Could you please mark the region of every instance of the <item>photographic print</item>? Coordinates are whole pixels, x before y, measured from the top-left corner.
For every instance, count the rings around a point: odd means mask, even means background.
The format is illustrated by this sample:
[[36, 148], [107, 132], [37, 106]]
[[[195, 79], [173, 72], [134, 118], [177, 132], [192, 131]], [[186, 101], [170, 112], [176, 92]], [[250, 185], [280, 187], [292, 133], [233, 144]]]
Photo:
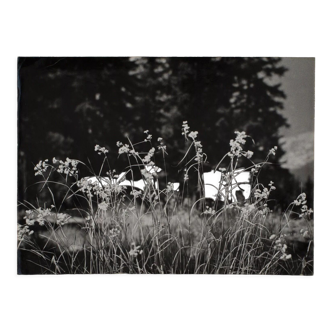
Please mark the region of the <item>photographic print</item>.
[[236, 57], [18, 57], [18, 163], [17, 274], [201, 274], [314, 275], [314, 102], [315, 58]]

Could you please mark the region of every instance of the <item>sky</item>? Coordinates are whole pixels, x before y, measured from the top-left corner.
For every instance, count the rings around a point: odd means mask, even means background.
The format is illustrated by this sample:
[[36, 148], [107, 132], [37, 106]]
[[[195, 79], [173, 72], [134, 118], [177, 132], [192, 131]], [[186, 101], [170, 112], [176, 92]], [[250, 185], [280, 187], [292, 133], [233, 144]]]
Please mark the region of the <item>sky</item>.
[[282, 88], [287, 97], [284, 103], [283, 115], [287, 118], [290, 127], [286, 129], [281, 129], [281, 133], [284, 137], [281, 141], [286, 154], [282, 159], [284, 166], [290, 169], [296, 176], [305, 180], [309, 174], [313, 177], [314, 147], [314, 113], [315, 101], [314, 97], [315, 93], [315, 58], [283, 58], [282, 63], [288, 70], [279, 81], [282, 85]]
[[297, 135], [302, 133], [314, 131], [314, 85], [315, 63], [315, 58], [282, 58], [282, 65], [289, 69], [280, 80], [283, 89], [287, 96], [287, 98], [284, 103], [284, 109], [283, 113], [291, 126], [290, 128], [281, 130], [282, 134], [288, 137]]

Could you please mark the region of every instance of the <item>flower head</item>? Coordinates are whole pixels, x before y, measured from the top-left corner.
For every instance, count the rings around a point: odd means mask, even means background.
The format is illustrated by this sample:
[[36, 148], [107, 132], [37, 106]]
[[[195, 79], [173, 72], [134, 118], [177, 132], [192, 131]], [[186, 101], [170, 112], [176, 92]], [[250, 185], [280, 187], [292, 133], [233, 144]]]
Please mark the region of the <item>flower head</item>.
[[99, 204], [98, 203], [98, 207], [100, 210], [107, 211], [108, 205], [105, 201], [103, 202]]
[[101, 153], [105, 153], [104, 154], [108, 153], [108, 151], [105, 147], [101, 147], [98, 145], [95, 146], [95, 151], [98, 151], [98, 154], [101, 155]]
[[131, 244], [131, 250], [129, 251], [129, 255], [132, 257], [136, 257], [139, 255], [137, 254], [142, 254], [143, 252], [143, 251], [138, 249], [140, 249], [140, 246], [136, 246], [134, 242], [132, 243]]

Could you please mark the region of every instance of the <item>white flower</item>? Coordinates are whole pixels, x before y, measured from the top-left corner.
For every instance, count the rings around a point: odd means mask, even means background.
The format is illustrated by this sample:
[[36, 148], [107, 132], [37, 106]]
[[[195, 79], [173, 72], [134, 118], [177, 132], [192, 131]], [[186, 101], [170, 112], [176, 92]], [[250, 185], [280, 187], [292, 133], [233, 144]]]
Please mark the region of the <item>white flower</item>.
[[194, 140], [195, 140], [196, 137], [197, 139], [198, 132], [197, 131], [193, 131], [191, 132], [190, 132], [188, 136]]
[[204, 214], [209, 215], [214, 215], [216, 213], [214, 209], [210, 207], [206, 206], [206, 210], [202, 213]]
[[171, 182], [168, 182], [167, 185], [166, 192], [168, 193], [172, 191], [174, 191], [175, 187], [175, 184]]
[[104, 153], [104, 154], [108, 153], [108, 151], [105, 147], [101, 147], [98, 145], [95, 146], [95, 151], [98, 151], [98, 154]]
[[120, 147], [118, 153], [120, 154], [124, 153], [128, 153], [129, 151], [129, 145], [125, 144], [125, 145]]
[[189, 132], [190, 127], [188, 126], [187, 121], [183, 121], [182, 128], [182, 135], [184, 135], [187, 139], [187, 135]]
[[132, 243], [131, 246], [131, 250], [129, 251], [129, 255], [133, 257], [137, 257], [139, 255], [137, 254], [142, 254], [143, 252], [143, 251], [138, 249], [140, 249], [140, 246], [136, 246], [135, 243]]
[[246, 156], [249, 160], [253, 155], [253, 152], [248, 150], [246, 154]]
[[106, 211], [108, 207], [108, 204], [105, 202], [101, 202], [103, 203], [98, 204], [98, 208], [101, 210]]

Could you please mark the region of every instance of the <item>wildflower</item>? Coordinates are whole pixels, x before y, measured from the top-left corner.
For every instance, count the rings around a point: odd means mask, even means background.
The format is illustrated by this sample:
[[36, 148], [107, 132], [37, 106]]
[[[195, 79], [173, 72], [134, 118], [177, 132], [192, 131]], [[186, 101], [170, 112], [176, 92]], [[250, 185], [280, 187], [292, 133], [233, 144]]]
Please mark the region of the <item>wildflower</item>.
[[153, 175], [149, 172], [146, 170], [142, 170], [141, 173], [143, 177], [149, 184], [153, 183]]
[[[242, 145], [246, 143], [246, 142], [245, 138], [247, 137], [246, 133], [243, 131], [244, 132], [235, 131], [236, 136], [235, 140], [232, 139], [229, 144], [230, 144], [231, 150], [228, 154], [232, 159], [234, 156], [239, 157], [241, 156], [243, 150]], [[252, 156], [250, 153], [248, 154]]]
[[98, 207], [100, 210], [107, 211], [108, 205], [105, 201], [103, 202], [99, 204], [98, 203]]
[[169, 182], [168, 183], [166, 189], [166, 193], [168, 193], [172, 191], [174, 191], [174, 187], [173, 183]]
[[119, 236], [121, 233], [120, 229], [117, 227], [115, 227], [109, 230], [110, 235], [109, 236], [110, 238], [114, 238], [119, 237]]
[[245, 202], [244, 207], [241, 208], [241, 209], [243, 213], [244, 217], [248, 218], [251, 213], [255, 211], [256, 211], [256, 206], [254, 204], [250, 204], [246, 203]]
[[45, 161], [39, 161], [39, 162], [34, 168], [37, 172], [36, 171], [35, 176], [39, 175], [43, 175], [44, 171], [45, 173], [47, 169], [50, 165], [47, 164], [48, 160], [47, 158]]
[[198, 134], [198, 132], [196, 131], [191, 131], [188, 136], [189, 137], [193, 139], [194, 140], [197, 138]]
[[31, 235], [35, 232], [32, 230], [31, 231], [27, 225], [22, 226], [24, 225], [18, 225], [17, 233], [17, 237], [19, 241], [25, 240], [24, 239], [26, 235]]
[[272, 181], [271, 180], [269, 184], [270, 190], [275, 190], [276, 188], [277, 187], [273, 186], [274, 182]]
[[147, 142], [145, 141], [151, 141], [152, 137], [152, 136], [153, 135], [149, 134], [149, 130], [145, 130], [144, 133], [147, 134], [147, 138], [143, 141]]
[[253, 152], [248, 150], [245, 155], [245, 157], [249, 159], [253, 156]]
[[58, 213], [57, 215], [56, 213], [56, 223], [59, 225], [63, 225], [67, 223], [67, 222], [70, 218], [70, 216], [66, 214], [62, 213]]
[[182, 135], [184, 135], [187, 140], [187, 135], [189, 132], [190, 128], [187, 123], [187, 121], [183, 121], [182, 128]]
[[194, 141], [194, 144], [196, 152], [196, 156], [195, 161], [201, 162], [203, 159], [203, 149], [202, 149], [203, 147], [200, 141]]
[[153, 157], [155, 152], [155, 148], [151, 148], [148, 153], [143, 159], [143, 161], [142, 159], [143, 163], [148, 163], [150, 162], [152, 157]]
[[129, 146], [130, 145], [126, 144], [124, 145], [123, 145], [120, 147], [118, 152], [119, 154], [120, 155], [124, 153], [128, 153], [129, 151]]
[[275, 146], [269, 150], [269, 156], [270, 154], [275, 155], [276, 154], [277, 146]]
[[128, 152], [133, 156], [135, 156], [139, 157], [139, 153], [137, 152], [133, 149]]
[[251, 169], [251, 173], [256, 174], [258, 173], [260, 168], [261, 168], [261, 165], [254, 165], [253, 169], [252, 167]]
[[139, 255], [137, 254], [142, 254], [143, 252], [143, 251], [138, 249], [140, 249], [140, 246], [136, 246], [134, 242], [131, 245], [131, 250], [129, 251], [129, 255], [133, 257], [137, 257]]
[[304, 217], [305, 216], [310, 217], [310, 216], [313, 212], [313, 210], [312, 209], [308, 209], [308, 206], [306, 205], [307, 201], [306, 199], [306, 195], [305, 193], [301, 193], [297, 198], [297, 199], [293, 201], [293, 203], [294, 205], [299, 206], [301, 205], [301, 211], [300, 218]]
[[162, 142], [162, 138], [160, 137], [156, 140], [161, 144], [158, 146], [158, 150], [161, 150], [166, 153], [166, 145]]
[[215, 210], [210, 207], [206, 206], [206, 210], [202, 213], [204, 214], [209, 215], [214, 215], [216, 213]]
[[284, 253], [284, 254], [281, 255], [280, 259], [286, 261], [284, 260], [288, 260], [292, 258], [292, 256], [293, 255], [289, 254], [288, 255]]
[[101, 147], [98, 145], [95, 146], [95, 151], [98, 151], [98, 154], [101, 155], [101, 153], [105, 153], [104, 154], [108, 153], [108, 150], [106, 148], [102, 147]]
[[63, 173], [70, 176], [74, 176], [78, 174], [77, 166], [79, 162], [78, 160], [71, 159], [67, 157], [65, 161], [58, 160], [59, 164], [60, 163], [57, 170], [58, 173]]

